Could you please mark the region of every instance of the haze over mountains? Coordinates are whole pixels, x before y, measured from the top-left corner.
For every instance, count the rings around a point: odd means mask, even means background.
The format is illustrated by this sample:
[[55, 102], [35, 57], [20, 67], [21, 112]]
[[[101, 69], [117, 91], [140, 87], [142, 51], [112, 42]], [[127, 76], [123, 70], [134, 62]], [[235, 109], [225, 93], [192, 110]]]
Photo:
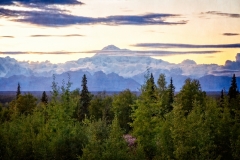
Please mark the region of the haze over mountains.
[[[79, 88], [81, 87], [81, 79], [83, 74], [87, 74], [89, 90], [94, 91], [121, 91], [127, 88], [133, 91], [137, 91], [143, 83], [147, 68], [152, 72], [156, 81], [160, 73], [164, 73], [168, 82], [171, 76], [177, 91], [180, 89], [186, 78], [190, 77], [191, 78], [199, 79], [202, 85], [203, 90], [210, 91], [219, 91], [222, 89], [228, 89], [231, 82], [231, 77], [233, 73], [240, 77], [239, 67], [240, 69], [240, 52], [236, 57], [236, 61], [227, 61], [223, 67], [216, 64], [197, 64], [191, 60], [184, 60], [182, 63], [176, 64], [171, 63], [158, 59], [151, 58], [149, 53], [144, 54], [125, 49], [120, 49], [113, 45], [109, 45], [96, 53], [93, 57], [83, 58], [73, 61], [69, 61], [65, 63], [53, 64], [48, 61], [42, 62], [20, 62], [10, 57], [0, 58], [0, 91], [12, 91], [16, 90], [17, 83], [21, 83], [22, 90], [31, 91], [51, 90], [52, 76], [56, 73], [56, 80], [60, 86], [64, 78], [66, 82], [68, 78], [67, 74], [69, 74], [70, 78], [73, 83], [72, 89]], [[240, 79], [237, 79], [239, 83]]]

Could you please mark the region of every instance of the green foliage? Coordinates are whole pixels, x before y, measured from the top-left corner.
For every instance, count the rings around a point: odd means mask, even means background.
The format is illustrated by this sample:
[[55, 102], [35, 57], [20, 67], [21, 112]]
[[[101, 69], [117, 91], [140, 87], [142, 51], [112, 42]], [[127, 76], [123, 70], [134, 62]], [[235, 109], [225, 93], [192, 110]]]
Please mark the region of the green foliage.
[[132, 116], [133, 120], [133, 123], [131, 124], [133, 128], [133, 135], [136, 136], [138, 143], [142, 146], [146, 156], [151, 160], [156, 153], [156, 134], [158, 129], [158, 125], [161, 119], [161, 101], [157, 101], [157, 93], [156, 88], [152, 74], [151, 75], [144, 85], [142, 87], [142, 92], [138, 100], [136, 100]]
[[110, 96], [106, 95], [106, 92], [101, 92], [96, 95], [91, 99], [89, 109], [89, 114], [91, 117], [92, 118], [96, 120], [102, 119], [106, 120], [108, 124], [110, 124], [114, 116], [114, 114], [112, 110], [112, 104], [113, 98]]
[[161, 109], [162, 107], [163, 112], [167, 112], [169, 106], [168, 105], [168, 92], [167, 83], [165, 77], [165, 75], [164, 74], [160, 74], [158, 79], [157, 84], [158, 84], [157, 87], [158, 97], [160, 101], [161, 99], [162, 104]]
[[[203, 113], [201, 108], [203, 107], [198, 104], [199, 103], [194, 103], [193, 106], [192, 110], [187, 117], [185, 117], [185, 113], [183, 111], [179, 110], [179, 107], [174, 107], [177, 109], [172, 112], [174, 112], [173, 127], [172, 134], [175, 151], [174, 152], [176, 158], [179, 159], [216, 159], [217, 157], [213, 153], [215, 152], [213, 152], [215, 148], [214, 142], [214, 138], [215, 134], [211, 132], [215, 129], [211, 127], [217, 127], [218, 125], [217, 117], [218, 117], [217, 113], [211, 112], [213, 110], [209, 110], [208, 116], [206, 112]], [[208, 108], [206, 109], [212, 109], [210, 108], [206, 107]]]
[[115, 117], [110, 127], [110, 131], [109, 136], [106, 140], [104, 145], [103, 145], [105, 149], [103, 153], [103, 157], [102, 158], [106, 160], [110, 160], [114, 159], [119, 160], [129, 159], [130, 158], [128, 152], [128, 147], [126, 142], [123, 138], [123, 132], [120, 127], [118, 122], [118, 118], [116, 117]]
[[173, 118], [173, 114], [171, 113], [169, 113], [165, 115], [165, 120], [161, 120], [158, 125], [156, 136], [157, 149], [156, 154], [154, 158], [154, 159], [158, 160], [159, 159], [174, 159], [174, 145], [172, 136], [172, 132], [173, 124], [172, 122]]
[[78, 117], [78, 120], [81, 121], [86, 117], [90, 116], [89, 115], [89, 107], [91, 98], [90, 93], [88, 90], [87, 83], [87, 79], [85, 74], [84, 73], [82, 80], [82, 91], [81, 89], [79, 104], [77, 113]]
[[160, 74], [157, 82], [158, 86], [158, 91], [160, 96], [162, 96], [166, 93], [167, 89], [166, 85], [167, 85], [166, 79], [164, 78], [166, 78], [164, 74]]
[[[52, 94], [51, 101], [46, 105], [42, 105], [36, 106], [37, 99], [30, 94], [20, 95], [8, 105], [0, 105], [0, 159], [6, 160], [11, 159], [60, 159], [105, 160], [119, 159], [123, 160], [168, 159], [177, 159], [181, 160], [190, 159], [196, 159], [203, 160], [208, 159], [237, 160], [240, 156], [240, 111], [238, 107], [240, 103], [240, 94], [230, 100], [231, 97], [222, 95], [220, 99], [213, 99], [208, 97], [201, 89], [200, 83], [196, 80], [187, 79], [181, 91], [174, 98], [174, 87], [171, 80], [167, 88], [164, 74], [160, 76], [156, 87], [153, 76], [149, 74], [144, 84], [141, 89], [141, 95], [137, 97], [128, 90], [123, 91], [117, 95], [111, 96], [102, 93], [94, 96], [89, 103], [87, 116], [81, 121], [77, 120], [76, 112], [81, 96], [79, 89], [70, 92], [71, 84], [69, 76], [66, 84], [64, 79], [60, 88], [54, 80], [52, 86]], [[130, 144], [126, 138], [126, 131], [135, 140]], [[130, 128], [129, 123], [131, 124], [132, 130]], [[172, 104], [172, 108], [168, 107]]]
[[125, 140], [123, 138], [123, 132], [120, 127], [118, 121], [117, 117], [115, 117], [111, 124], [109, 128], [106, 126], [106, 122], [100, 120], [96, 122], [89, 123], [90, 131], [89, 142], [83, 150], [83, 155], [78, 159], [99, 160], [110, 160], [114, 159], [119, 160], [125, 160], [132, 159], [133, 154], [129, 153], [130, 151]]
[[9, 121], [11, 117], [11, 112], [8, 107], [3, 107], [1, 104], [0, 109], [0, 124], [6, 121]]
[[36, 109], [37, 103], [37, 98], [36, 98], [31, 94], [30, 93], [23, 95], [19, 95], [17, 99], [12, 101], [10, 104], [10, 108], [13, 112], [28, 115], [26, 114], [31, 114], [33, 111], [35, 107]]
[[112, 106], [113, 105], [112, 109], [116, 116], [117, 116], [120, 127], [125, 130], [125, 133], [127, 133], [131, 130], [130, 123], [132, 123], [131, 112], [132, 114], [132, 106], [137, 98], [135, 94], [131, 93], [131, 91], [130, 90], [126, 90], [122, 92], [120, 92], [117, 96], [116, 94], [113, 98]]
[[205, 91], [204, 93], [201, 89], [201, 86], [198, 80], [192, 80], [189, 78], [187, 79], [186, 79], [185, 83], [181, 90], [178, 94], [177, 96], [176, 103], [180, 105], [177, 106], [181, 107], [182, 111], [184, 111], [186, 116], [190, 113], [193, 107], [193, 104], [196, 102], [203, 105], [205, 104], [204, 101], [204, 100], [206, 96]]
[[[12, 110], [23, 114], [15, 114], [15, 116], [11, 116], [11, 119], [1, 124], [0, 137], [1, 141], [0, 150], [1, 156], [0, 154], [1, 159], [77, 159], [77, 155], [81, 155], [83, 146], [87, 143], [87, 137], [85, 131], [85, 126], [81, 124], [72, 117], [75, 107], [77, 103], [76, 99], [71, 97], [70, 88], [70, 83], [69, 81], [65, 87], [64, 82], [61, 88], [62, 93], [55, 92], [55, 95], [62, 95], [59, 97], [55, 97], [50, 103], [48, 107], [43, 106], [42, 108], [32, 107], [30, 101], [35, 100], [30, 94], [21, 96], [11, 104], [14, 104]], [[29, 115], [29, 109], [32, 112]]]
[[56, 78], [54, 74], [53, 75], [53, 80], [51, 88], [52, 87], [51, 95], [52, 93], [52, 103], [56, 103], [57, 101], [57, 100], [59, 93], [60, 88], [59, 87], [57, 81], [56, 83]]
[[172, 77], [170, 80], [170, 83], [167, 87], [167, 83], [165, 77], [165, 75], [164, 74], [160, 74], [157, 82], [158, 83], [157, 87], [158, 95], [158, 101], [161, 101], [161, 107], [160, 105], [162, 116], [163, 118], [165, 114], [170, 112], [173, 108], [172, 103], [173, 103], [174, 95], [175, 88], [172, 81]]

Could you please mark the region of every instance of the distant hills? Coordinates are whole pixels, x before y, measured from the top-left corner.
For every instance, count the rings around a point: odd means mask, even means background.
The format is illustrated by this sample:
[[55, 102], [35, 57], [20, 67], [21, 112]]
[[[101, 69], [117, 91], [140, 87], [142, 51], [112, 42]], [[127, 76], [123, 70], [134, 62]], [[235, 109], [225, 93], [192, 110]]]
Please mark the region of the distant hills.
[[[51, 90], [52, 76], [56, 74], [56, 80], [60, 86], [64, 78], [66, 82], [68, 78], [67, 74], [69, 74], [71, 78], [71, 82], [73, 82], [72, 89], [81, 88], [81, 81], [83, 74], [87, 74], [89, 90], [94, 91], [121, 91], [128, 88], [133, 91], [137, 91], [144, 82], [144, 76], [146, 73], [147, 68], [153, 73], [156, 81], [160, 73], [165, 73], [167, 82], [169, 82], [171, 76], [177, 91], [180, 90], [186, 78], [190, 77], [191, 78], [199, 79], [203, 90], [208, 91], [219, 91], [223, 89], [228, 90], [231, 82], [231, 77], [234, 72], [239, 77], [240, 54], [237, 54], [236, 61], [226, 61], [226, 65], [222, 66], [215, 64], [198, 64], [191, 60], [185, 60], [181, 63], [177, 64], [170, 63], [159, 59], [155, 59], [148, 56], [138, 55], [137, 52], [125, 49], [120, 49], [114, 45], [109, 45], [96, 53], [93, 57], [83, 58], [73, 61], [69, 61], [65, 63], [53, 64], [48, 61], [42, 62], [21, 62], [9, 57], [0, 58], [0, 91], [12, 91], [16, 90], [18, 81], [21, 85], [22, 90], [33, 91]], [[238, 77], [237, 81], [240, 85], [240, 80]]]
[[[142, 83], [137, 83], [144, 80], [143, 75], [136, 76], [132, 78], [125, 78], [115, 73], [106, 74], [101, 71], [96, 72], [92, 74], [86, 71], [78, 70], [80, 71], [71, 71], [56, 75], [56, 81], [60, 87], [64, 79], [66, 84], [68, 80], [68, 75], [70, 75], [70, 80], [72, 83], [72, 89], [81, 88], [81, 81], [83, 74], [86, 74], [88, 81], [88, 87], [90, 91], [121, 91], [127, 89], [134, 91], [139, 91]], [[39, 77], [33, 76], [16, 75], [6, 78], [0, 78], [0, 91], [15, 91], [17, 86], [18, 81], [21, 85], [21, 90], [26, 91], [48, 91], [52, 90], [51, 87], [53, 79], [52, 77], [45, 77], [41, 76]], [[227, 92], [231, 82], [231, 77], [223, 76], [219, 76], [208, 75], [197, 79], [201, 82], [202, 90], [209, 91], [220, 91], [224, 88]], [[187, 76], [177, 75], [172, 76], [174, 85], [175, 85], [177, 91], [179, 91], [184, 83], [185, 79], [188, 78]], [[154, 74], [156, 82], [159, 74]], [[240, 77], [237, 78], [237, 83], [240, 84]], [[166, 77], [168, 83], [171, 77]]]
[[[90, 91], [121, 91], [128, 88], [129, 89], [133, 91], [138, 91], [139, 86], [141, 85], [132, 79], [128, 78], [124, 78], [114, 73], [108, 74], [106, 74], [101, 71], [95, 72], [93, 75], [86, 71], [82, 71], [80, 70], [78, 71], [71, 71], [67, 72], [57, 75], [55, 75], [56, 81], [60, 87], [63, 85], [63, 79], [65, 84], [67, 83], [68, 79], [68, 74], [70, 77], [70, 82], [72, 82], [72, 86], [71, 89], [81, 88], [81, 82], [83, 74], [86, 74], [88, 82], [88, 87]], [[31, 76], [16, 75], [6, 78], [1, 78], [0, 81], [0, 91], [12, 91], [16, 90], [16, 87], [18, 83], [19, 82], [21, 86], [21, 90], [26, 91], [48, 91], [52, 90], [51, 87], [53, 81], [53, 77], [45, 77], [39, 76], [41, 77]]]

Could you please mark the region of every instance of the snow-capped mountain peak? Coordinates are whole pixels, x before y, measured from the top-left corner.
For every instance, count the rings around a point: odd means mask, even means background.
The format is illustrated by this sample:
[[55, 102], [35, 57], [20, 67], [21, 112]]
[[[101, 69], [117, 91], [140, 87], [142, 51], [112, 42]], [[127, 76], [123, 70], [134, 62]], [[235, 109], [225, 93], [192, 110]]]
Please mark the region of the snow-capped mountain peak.
[[117, 51], [121, 49], [113, 45], [109, 45], [105, 47], [101, 50], [104, 51]]

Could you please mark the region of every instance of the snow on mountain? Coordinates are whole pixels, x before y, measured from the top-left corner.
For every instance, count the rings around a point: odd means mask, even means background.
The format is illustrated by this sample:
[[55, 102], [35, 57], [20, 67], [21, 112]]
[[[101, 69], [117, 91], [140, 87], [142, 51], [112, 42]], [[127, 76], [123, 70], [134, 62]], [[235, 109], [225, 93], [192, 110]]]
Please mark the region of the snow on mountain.
[[183, 63], [180, 64], [187, 65], [196, 65], [196, 62], [192, 60], [187, 59], [181, 62]]
[[4, 58], [1, 58], [0, 56], [0, 77], [9, 77], [15, 75], [24, 75], [29, 76], [33, 74], [33, 72], [27, 67], [22, 66], [18, 61], [13, 58], [11, 58], [8, 56]]
[[137, 91], [143, 83], [146, 72], [149, 69], [154, 76], [156, 81], [161, 73], [165, 74], [168, 83], [172, 76], [176, 91], [179, 91], [184, 83], [185, 79], [189, 77], [192, 78], [199, 79], [204, 90], [219, 90], [223, 89], [222, 87], [228, 88], [231, 77], [233, 73], [240, 77], [239, 65], [240, 67], [240, 54], [237, 54], [236, 61], [227, 61], [223, 67], [215, 64], [196, 64], [196, 62], [192, 60], [185, 60], [178, 64], [170, 63], [159, 59], [155, 59], [147, 56], [139, 56], [133, 51], [125, 49], [121, 49], [113, 45], [109, 45], [96, 53], [93, 57], [81, 58], [77, 60], [64, 63], [54, 64], [49, 61], [41, 62], [34, 62], [22, 61], [20, 62], [10, 57], [0, 58], [0, 90], [4, 91], [15, 90], [18, 82], [20, 82], [23, 90], [51, 90], [52, 75], [56, 74], [57, 80], [60, 86], [62, 79], [66, 79], [68, 74], [70, 74], [73, 84], [72, 89], [80, 88], [81, 80], [83, 74], [87, 74], [89, 89], [92, 91], [121, 91], [128, 88], [133, 91]]
[[114, 51], [119, 50], [121, 49], [113, 45], [109, 45], [105, 47], [101, 50], [104, 51]]
[[[164, 73], [170, 76], [179, 75], [188, 76], [192, 78], [199, 78], [203, 76], [211, 74], [218, 75], [217, 71], [221, 71], [224, 67], [214, 64], [198, 64], [191, 60], [186, 60], [181, 63], [177, 64], [170, 63], [159, 59], [155, 59], [147, 56], [137, 56], [137, 53], [133, 51], [125, 49], [121, 49], [113, 45], [105, 46], [101, 51], [98, 51], [94, 56], [85, 58], [81, 58], [75, 61], [69, 61], [65, 63], [53, 64], [49, 61], [41, 62], [19, 62], [12, 58], [8, 57], [4, 58], [0, 58], [0, 77], [8, 77], [14, 75], [37, 76], [41, 76], [50, 77], [54, 74], [59, 74], [70, 71], [75, 71], [82, 70], [87, 71], [92, 74], [98, 71], [102, 71], [106, 74], [115, 73], [126, 78], [137, 77], [143, 74], [148, 69], [155, 74]], [[237, 66], [238, 62], [231, 62], [231, 66]], [[228, 67], [230, 63], [229, 61]], [[236, 67], [234, 68], [236, 71]]]

